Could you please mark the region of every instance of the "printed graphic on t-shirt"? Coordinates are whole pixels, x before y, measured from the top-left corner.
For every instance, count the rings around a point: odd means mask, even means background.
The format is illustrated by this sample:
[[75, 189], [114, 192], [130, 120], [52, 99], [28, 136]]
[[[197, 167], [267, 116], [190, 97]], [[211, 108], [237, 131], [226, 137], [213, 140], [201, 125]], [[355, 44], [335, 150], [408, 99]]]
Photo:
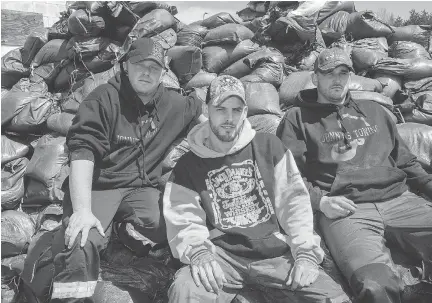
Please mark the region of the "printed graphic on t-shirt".
[[[344, 133], [341, 131], [331, 131], [325, 132], [321, 139], [321, 143], [332, 145], [331, 154], [332, 160], [344, 162], [352, 159], [356, 156], [358, 147], [364, 145], [366, 139], [370, 136], [378, 132], [378, 125], [371, 126], [366, 120], [363, 116], [355, 116], [348, 114], [343, 114], [341, 119], [350, 119], [355, 121], [348, 123], [355, 125], [359, 125], [352, 131], [347, 131], [345, 135], [351, 146], [345, 144], [344, 137]], [[341, 123], [338, 119], [338, 126], [342, 129]]]
[[207, 188], [211, 193], [212, 203], [212, 207], [215, 219], [215, 224], [220, 226], [223, 230], [235, 227], [242, 228], [252, 227], [269, 220], [274, 213], [274, 210], [260, 173], [258, 166], [250, 159], [240, 163], [236, 163], [229, 166], [223, 166], [222, 168], [208, 172], [208, 178], [205, 180]]

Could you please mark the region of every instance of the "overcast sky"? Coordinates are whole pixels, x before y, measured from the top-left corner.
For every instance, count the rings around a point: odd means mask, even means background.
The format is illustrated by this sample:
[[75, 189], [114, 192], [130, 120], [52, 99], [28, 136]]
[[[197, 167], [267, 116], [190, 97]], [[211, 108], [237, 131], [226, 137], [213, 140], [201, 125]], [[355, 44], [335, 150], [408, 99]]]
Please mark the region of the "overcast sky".
[[[164, 1], [168, 4], [177, 6], [178, 10], [177, 18], [187, 24], [203, 18], [203, 14], [207, 12], [210, 16], [211, 15], [221, 12], [226, 12], [234, 14], [247, 6], [248, 1]], [[425, 10], [432, 13], [432, 1], [428, 0], [429, 1], [355, 1], [355, 4], [357, 11], [370, 10], [377, 12], [381, 9], [386, 9], [389, 13], [393, 13], [395, 17], [400, 16], [404, 19], [407, 19], [409, 15], [409, 10], [414, 9], [417, 11]]]

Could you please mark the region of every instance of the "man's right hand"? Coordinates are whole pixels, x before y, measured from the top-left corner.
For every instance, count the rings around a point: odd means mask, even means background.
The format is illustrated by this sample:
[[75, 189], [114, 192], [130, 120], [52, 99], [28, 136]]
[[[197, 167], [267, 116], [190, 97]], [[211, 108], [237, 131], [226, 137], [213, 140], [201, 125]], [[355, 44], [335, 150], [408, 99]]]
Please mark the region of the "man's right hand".
[[100, 222], [93, 214], [91, 210], [83, 209], [84, 210], [79, 210], [73, 213], [69, 220], [69, 223], [65, 233], [65, 246], [66, 244], [70, 250], [77, 237], [80, 232], [82, 233], [81, 242], [81, 247], [83, 247], [87, 240], [89, 232], [91, 228], [96, 228], [103, 237], [105, 237], [104, 231], [102, 226]]
[[219, 289], [223, 288], [223, 284], [227, 282], [223, 272], [220, 266], [216, 260], [211, 252], [206, 249], [196, 252], [191, 258], [191, 270], [193, 279], [198, 288], [202, 283], [208, 292], [213, 292], [218, 295]]
[[335, 219], [345, 217], [352, 214], [356, 211], [357, 207], [353, 201], [345, 197], [341, 196], [335, 196], [331, 197], [327, 196], [323, 196], [320, 201], [320, 210], [327, 218], [331, 219]]

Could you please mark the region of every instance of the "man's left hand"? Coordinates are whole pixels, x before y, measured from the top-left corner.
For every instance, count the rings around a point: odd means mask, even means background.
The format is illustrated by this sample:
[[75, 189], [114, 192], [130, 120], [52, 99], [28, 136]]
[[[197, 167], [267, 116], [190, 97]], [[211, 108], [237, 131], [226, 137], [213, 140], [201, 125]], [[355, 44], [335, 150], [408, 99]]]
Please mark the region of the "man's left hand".
[[290, 272], [286, 285], [291, 287], [292, 292], [298, 288], [302, 288], [310, 285], [315, 282], [319, 274], [318, 265], [311, 262], [307, 260], [300, 260], [295, 262], [293, 267]]

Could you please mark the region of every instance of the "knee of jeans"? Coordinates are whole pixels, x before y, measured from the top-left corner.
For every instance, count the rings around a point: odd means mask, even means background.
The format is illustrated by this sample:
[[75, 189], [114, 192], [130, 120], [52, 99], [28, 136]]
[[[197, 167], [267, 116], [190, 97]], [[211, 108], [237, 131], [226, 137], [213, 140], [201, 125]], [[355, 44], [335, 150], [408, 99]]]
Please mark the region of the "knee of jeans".
[[[189, 265], [178, 270], [172, 283], [169, 289], [169, 296], [172, 297], [176, 297], [182, 294], [187, 294], [194, 293], [201, 290], [196, 286], [196, 285], [191, 275]], [[200, 288], [204, 289], [204, 287]]]
[[403, 288], [402, 282], [398, 276], [393, 272], [391, 268], [384, 264], [369, 264], [356, 270], [351, 277], [350, 284], [355, 296], [359, 298], [359, 302], [396, 302], [400, 300], [399, 298]]

